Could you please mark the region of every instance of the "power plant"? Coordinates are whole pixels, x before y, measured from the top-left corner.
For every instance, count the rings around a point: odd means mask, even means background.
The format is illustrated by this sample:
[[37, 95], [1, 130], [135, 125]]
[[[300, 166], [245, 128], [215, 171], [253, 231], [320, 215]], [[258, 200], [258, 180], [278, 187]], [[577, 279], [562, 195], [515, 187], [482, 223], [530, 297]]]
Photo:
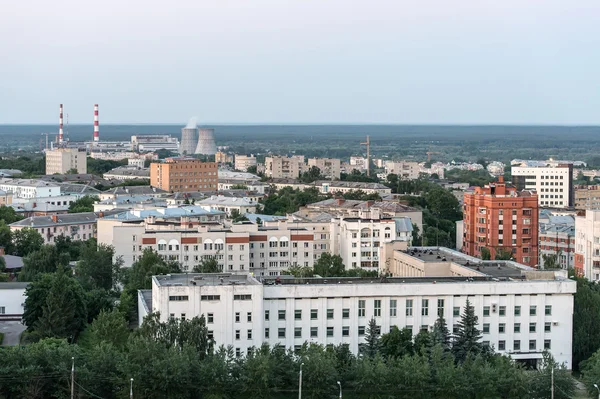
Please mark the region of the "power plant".
[[180, 153], [183, 155], [190, 155], [194, 154], [198, 143], [198, 130], [196, 120], [196, 118], [191, 118], [187, 125], [182, 130], [180, 146]]
[[200, 128], [199, 131], [199, 135], [198, 142], [197, 146], [195, 150], [195, 154], [210, 155], [216, 155], [217, 150], [214, 137], [214, 129]]

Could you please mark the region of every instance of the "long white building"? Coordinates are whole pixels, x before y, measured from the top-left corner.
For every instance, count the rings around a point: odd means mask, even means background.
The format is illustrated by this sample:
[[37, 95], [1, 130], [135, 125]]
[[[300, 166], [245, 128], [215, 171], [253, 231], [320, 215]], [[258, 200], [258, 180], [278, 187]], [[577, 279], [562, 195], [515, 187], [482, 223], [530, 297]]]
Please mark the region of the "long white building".
[[560, 164], [555, 167], [539, 167], [531, 166], [511, 168], [512, 178], [512, 182], [516, 187], [518, 191], [527, 190], [535, 190], [538, 195], [539, 203], [540, 207], [565, 208], [574, 206], [573, 171], [573, 164]]
[[60, 186], [54, 183], [42, 180], [32, 179], [20, 179], [0, 178], [0, 190], [12, 193], [14, 198], [22, 198], [26, 199], [37, 198], [53, 197], [62, 195]]
[[557, 361], [571, 367], [573, 298], [577, 284], [559, 273], [531, 271], [528, 267], [507, 262], [498, 267], [479, 266], [491, 270], [486, 273], [460, 263], [459, 259], [442, 263], [434, 257], [427, 277], [400, 277], [381, 279], [339, 278], [265, 278], [261, 281], [249, 274], [183, 274], [153, 277], [152, 289], [138, 292], [139, 323], [149, 312], [160, 312], [161, 320], [205, 315], [210, 335], [217, 345], [232, 345], [238, 355], [245, 355], [249, 349], [265, 342], [297, 350], [306, 341], [325, 345], [347, 343], [354, 353], [358, 353], [364, 339], [369, 320], [373, 317], [384, 335], [393, 326], [411, 329], [414, 335], [423, 330], [431, 330], [439, 313], [443, 315], [450, 330], [455, 332], [467, 299], [475, 308], [484, 341], [493, 346], [497, 352], [508, 354], [514, 359], [536, 363], [541, 358], [544, 350], [548, 350]]

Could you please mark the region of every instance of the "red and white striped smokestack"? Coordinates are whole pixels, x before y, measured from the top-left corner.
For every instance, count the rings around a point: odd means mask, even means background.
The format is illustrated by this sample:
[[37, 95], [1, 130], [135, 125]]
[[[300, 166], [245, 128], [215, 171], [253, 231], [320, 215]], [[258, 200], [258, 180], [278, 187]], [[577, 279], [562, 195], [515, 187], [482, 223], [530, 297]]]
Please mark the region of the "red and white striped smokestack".
[[99, 128], [98, 109], [98, 104], [95, 104], [94, 107], [94, 127], [93, 140], [94, 142], [98, 142], [99, 140]]
[[59, 125], [59, 135], [58, 139], [59, 143], [63, 143], [63, 104], [60, 104]]

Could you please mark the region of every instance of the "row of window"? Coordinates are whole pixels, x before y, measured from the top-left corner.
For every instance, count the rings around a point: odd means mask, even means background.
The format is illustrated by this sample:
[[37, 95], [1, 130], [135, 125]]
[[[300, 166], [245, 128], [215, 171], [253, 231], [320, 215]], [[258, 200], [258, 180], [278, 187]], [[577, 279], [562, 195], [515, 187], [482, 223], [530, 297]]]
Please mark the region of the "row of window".
[[[482, 328], [482, 332], [485, 334], [489, 334], [490, 330], [490, 323], [483, 323]], [[544, 322], [544, 332], [549, 333], [551, 332], [552, 322]], [[506, 323], [499, 323], [498, 328], [498, 332], [502, 334], [506, 332]], [[533, 322], [529, 324], [529, 333], [536, 333], [536, 329], [537, 323]], [[514, 323], [513, 328], [514, 333], [521, 333], [521, 323]]]

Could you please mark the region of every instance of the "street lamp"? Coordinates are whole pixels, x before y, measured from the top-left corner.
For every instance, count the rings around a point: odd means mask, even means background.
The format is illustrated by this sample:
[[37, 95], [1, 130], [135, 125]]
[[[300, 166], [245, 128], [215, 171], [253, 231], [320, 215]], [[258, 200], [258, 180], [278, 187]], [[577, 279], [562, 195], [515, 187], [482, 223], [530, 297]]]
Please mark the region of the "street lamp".
[[302, 370], [304, 363], [302, 363], [300, 364], [299, 381], [299, 393], [298, 398], [301, 399], [302, 397]]
[[337, 383], [339, 387], [339, 399], [342, 399], [342, 389], [341, 382], [339, 381], [337, 381]]
[[130, 399], [134, 398], [133, 397], [133, 383], [134, 379], [132, 377], [130, 380]]
[[597, 389], [598, 393], [598, 398], [600, 399], [600, 389], [598, 385], [597, 384], [593, 384], [593, 386]]

